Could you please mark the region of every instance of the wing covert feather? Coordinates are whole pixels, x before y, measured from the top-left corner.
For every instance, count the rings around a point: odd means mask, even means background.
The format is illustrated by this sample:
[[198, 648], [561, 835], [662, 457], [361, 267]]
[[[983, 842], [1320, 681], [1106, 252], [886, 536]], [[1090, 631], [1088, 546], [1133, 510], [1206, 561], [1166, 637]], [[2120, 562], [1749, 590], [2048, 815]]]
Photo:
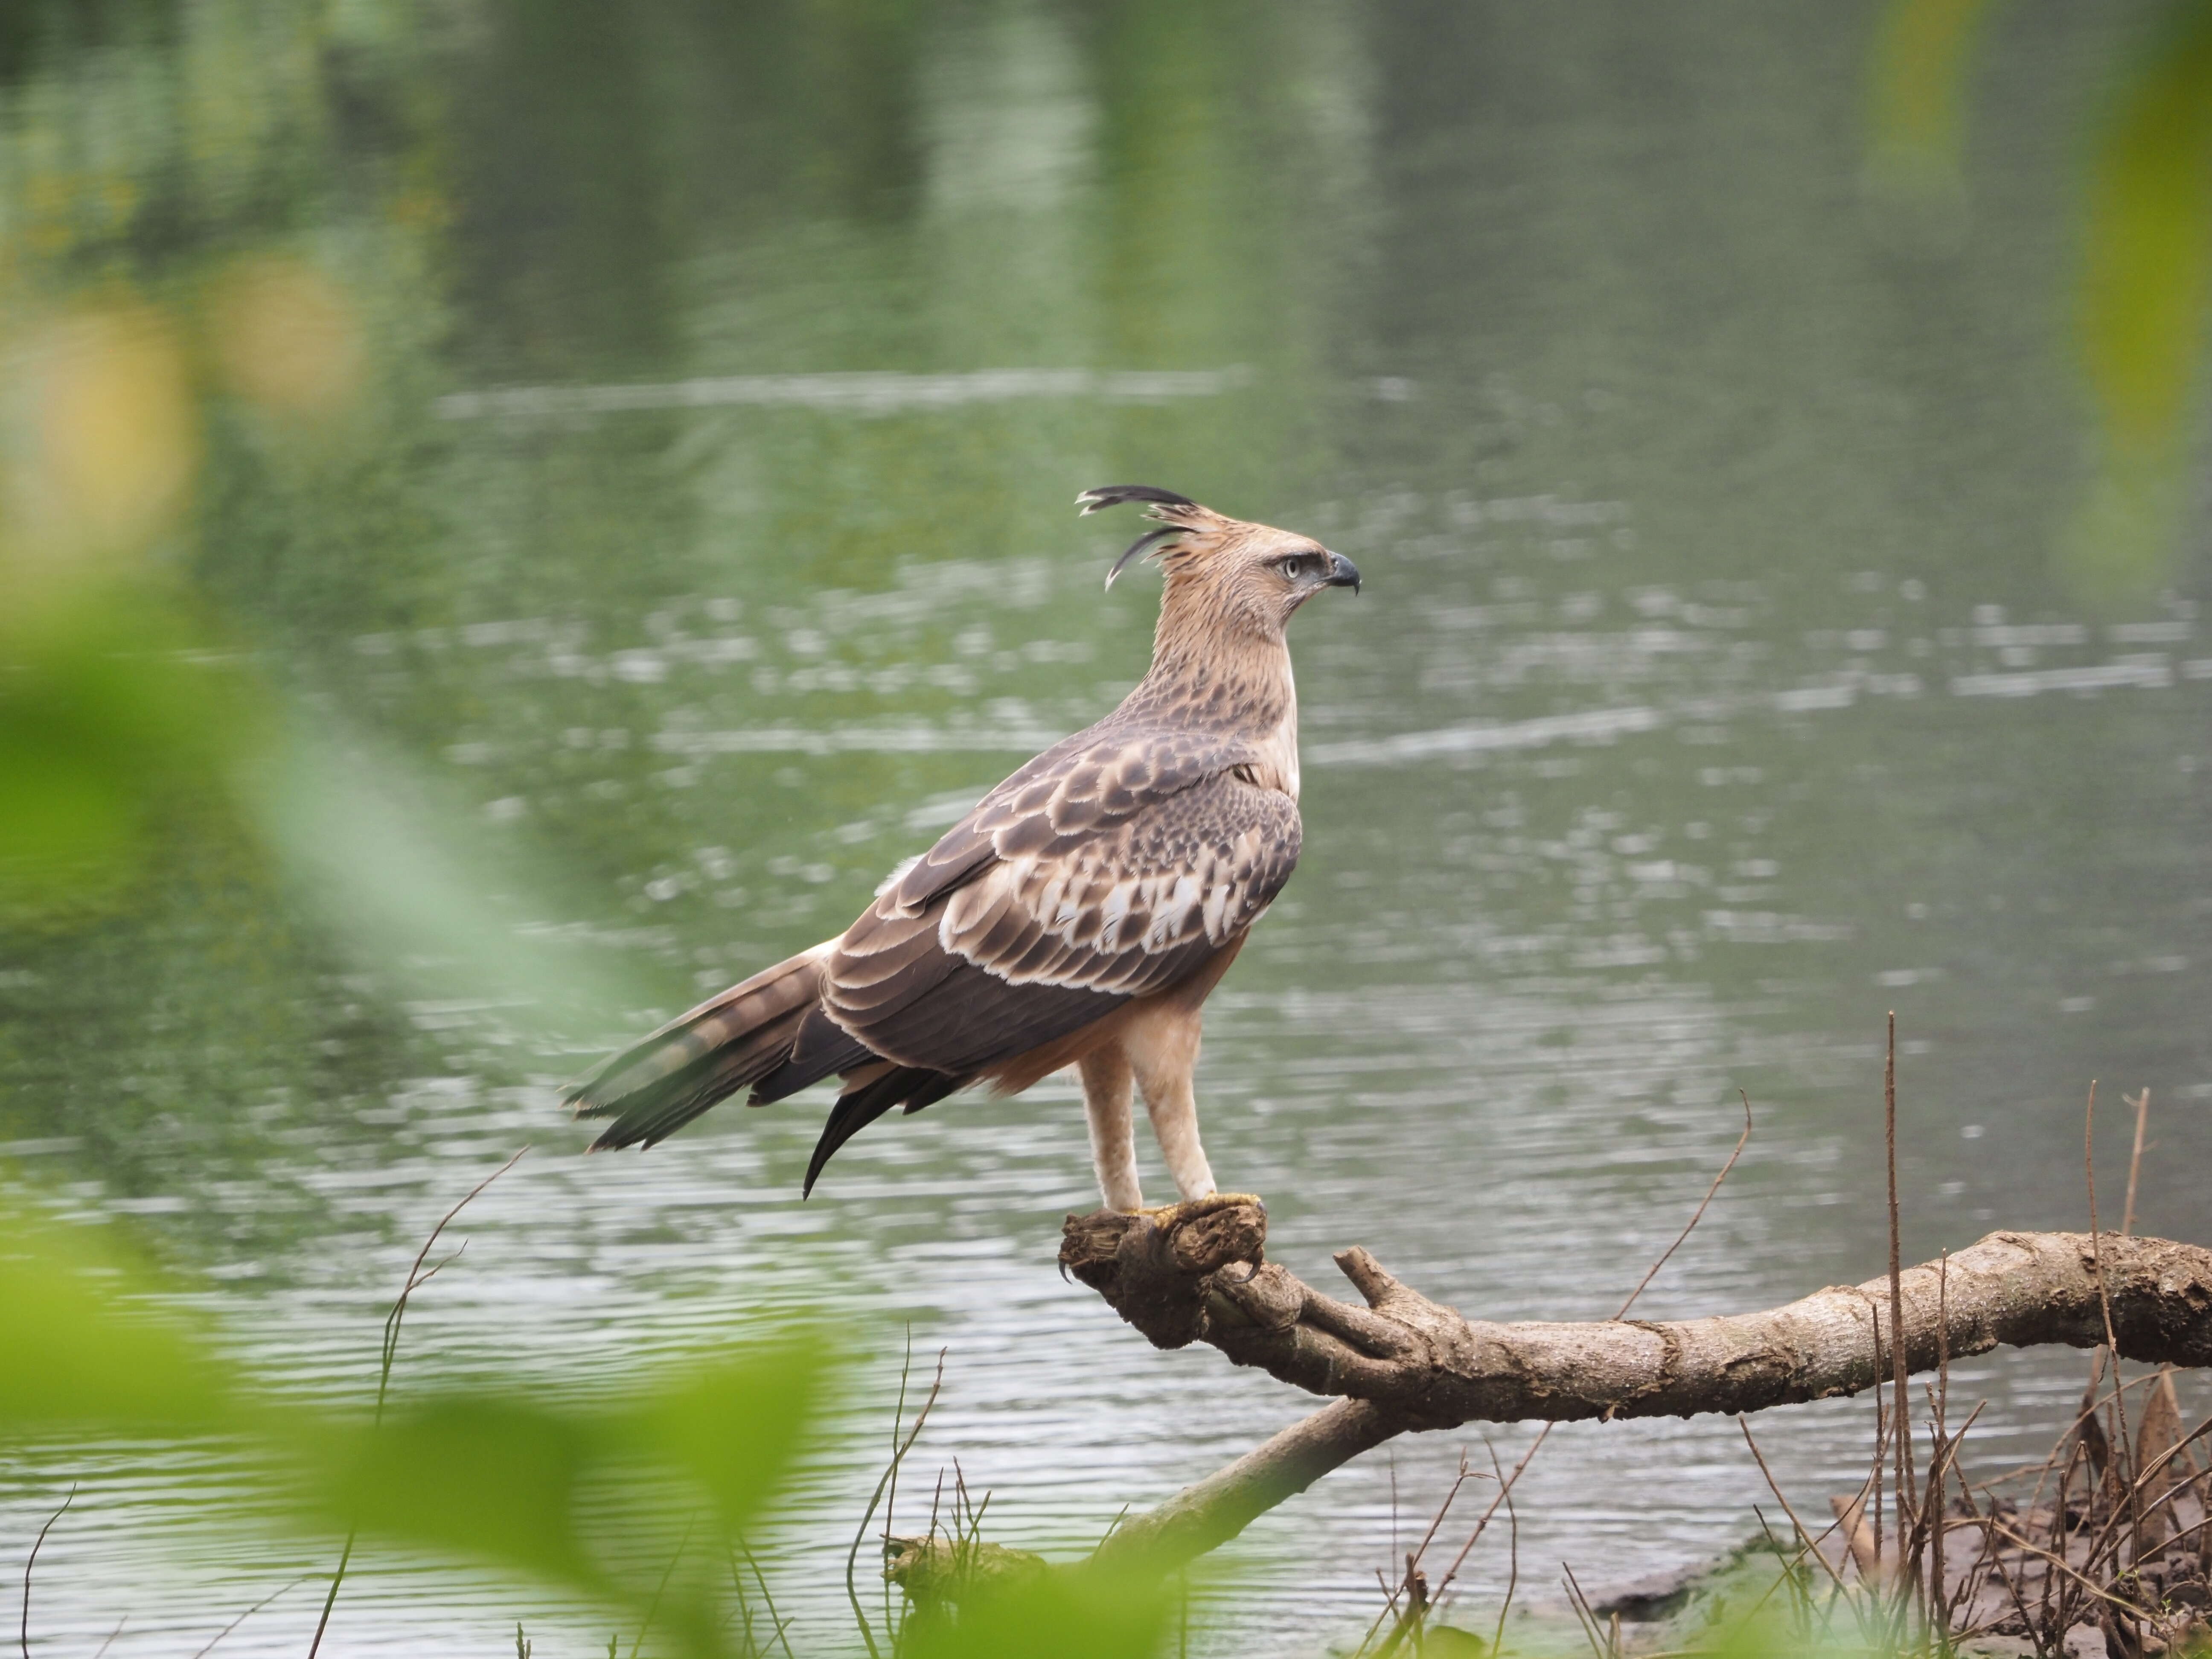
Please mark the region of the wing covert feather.
[[971, 1071], [1012, 1057], [1080, 1027], [1126, 1000], [1169, 989], [1249, 929], [1287, 882], [1299, 854], [1300, 823], [1288, 795], [1247, 782], [1228, 769], [1199, 770], [1223, 756], [1122, 741], [1078, 748], [1052, 769], [1026, 768], [995, 791], [847, 931], [824, 967], [824, 1006], [838, 1023], [875, 1051], [908, 1065]]
[[997, 786], [930, 849], [890, 883], [879, 898], [912, 913], [976, 878], [994, 861], [1067, 852], [1076, 842], [1146, 811], [1200, 783], [1260, 758], [1250, 743], [1170, 729], [1119, 727], [1109, 733], [1094, 727], [1044, 750]]

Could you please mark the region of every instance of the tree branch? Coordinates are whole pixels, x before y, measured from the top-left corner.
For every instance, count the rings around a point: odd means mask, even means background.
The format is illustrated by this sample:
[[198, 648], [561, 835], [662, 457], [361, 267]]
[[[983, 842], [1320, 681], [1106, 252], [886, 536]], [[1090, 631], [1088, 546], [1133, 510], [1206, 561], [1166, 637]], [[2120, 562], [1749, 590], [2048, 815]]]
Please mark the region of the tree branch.
[[1333, 1469], [1401, 1432], [1406, 1425], [1368, 1401], [1343, 1399], [1283, 1430], [1257, 1448], [1151, 1511], [1126, 1520], [1093, 1553], [1092, 1562], [1107, 1567], [1140, 1561], [1172, 1565], [1193, 1559], [1237, 1536], [1253, 1519], [1297, 1493]]
[[[1101, 1211], [1066, 1222], [1060, 1262], [1160, 1348], [1206, 1342], [1231, 1359], [1337, 1401], [1111, 1535], [1097, 1559], [1125, 1562], [1140, 1553], [1164, 1567], [1195, 1558], [1333, 1468], [1400, 1432], [1499, 1422], [1744, 1413], [1858, 1392], [1879, 1381], [1878, 1358], [1892, 1350], [1887, 1275], [1858, 1287], [1832, 1287], [1766, 1312], [1670, 1322], [1498, 1323], [1470, 1320], [1394, 1279], [1366, 1250], [1354, 1247], [1334, 1258], [1366, 1305], [1336, 1302], [1264, 1258], [1265, 1211], [1257, 1202], [1224, 1199], [1181, 1206], [1156, 1218]], [[1998, 1232], [1938, 1263], [1904, 1270], [1899, 1279], [1905, 1365], [1916, 1372], [2001, 1345], [2096, 1346], [2107, 1339], [2095, 1258], [2100, 1250], [2112, 1333], [2122, 1357], [2149, 1363], [2212, 1364], [2212, 1251], [2178, 1243], [2122, 1236]]]

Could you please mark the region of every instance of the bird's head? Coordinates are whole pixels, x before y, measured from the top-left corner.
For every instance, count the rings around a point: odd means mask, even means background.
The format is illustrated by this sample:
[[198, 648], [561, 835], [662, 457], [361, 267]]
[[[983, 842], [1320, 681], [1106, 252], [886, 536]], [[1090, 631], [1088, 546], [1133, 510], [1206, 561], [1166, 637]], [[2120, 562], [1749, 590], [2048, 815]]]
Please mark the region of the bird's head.
[[1360, 588], [1360, 573], [1351, 561], [1307, 536], [1227, 517], [1173, 492], [1145, 485], [1114, 485], [1088, 489], [1076, 499], [1084, 514], [1127, 501], [1146, 502], [1145, 515], [1161, 526], [1140, 537], [1116, 560], [1105, 579], [1108, 587], [1139, 554], [1160, 563], [1167, 581], [1166, 609], [1196, 604], [1220, 621], [1238, 623], [1261, 634], [1279, 638], [1285, 624], [1302, 604], [1326, 587]]

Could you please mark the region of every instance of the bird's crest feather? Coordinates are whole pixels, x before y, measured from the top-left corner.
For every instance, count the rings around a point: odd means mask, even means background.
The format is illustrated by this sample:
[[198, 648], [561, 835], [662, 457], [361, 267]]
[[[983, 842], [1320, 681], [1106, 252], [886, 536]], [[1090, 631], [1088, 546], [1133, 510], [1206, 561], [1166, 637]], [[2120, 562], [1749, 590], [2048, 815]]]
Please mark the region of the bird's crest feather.
[[1126, 567], [1140, 554], [1155, 557], [1165, 550], [1164, 544], [1179, 535], [1224, 529], [1236, 522], [1185, 496], [1158, 487], [1139, 484], [1117, 484], [1087, 489], [1075, 499], [1083, 516], [1126, 501], [1146, 502], [1145, 515], [1163, 526], [1143, 534], [1115, 561], [1104, 580], [1109, 590]]

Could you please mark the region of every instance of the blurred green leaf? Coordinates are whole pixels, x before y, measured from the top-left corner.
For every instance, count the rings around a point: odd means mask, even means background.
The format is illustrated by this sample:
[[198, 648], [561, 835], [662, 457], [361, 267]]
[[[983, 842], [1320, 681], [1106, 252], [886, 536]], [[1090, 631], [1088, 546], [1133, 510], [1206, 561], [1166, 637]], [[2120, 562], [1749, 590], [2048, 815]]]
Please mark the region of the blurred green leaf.
[[707, 1366], [639, 1406], [627, 1426], [628, 1437], [638, 1449], [697, 1484], [708, 1495], [726, 1534], [740, 1534], [787, 1468], [807, 1418], [820, 1401], [824, 1378], [823, 1356], [811, 1346], [792, 1343]]
[[2101, 413], [2116, 448], [2132, 455], [2156, 453], [2173, 442], [2194, 381], [2212, 270], [2212, 0], [2183, 0], [2171, 8], [2163, 32], [2121, 99], [2096, 155], [2090, 197], [2081, 317], [2083, 347]]
[[2085, 364], [2100, 421], [2104, 451], [2101, 469], [2062, 553], [2063, 570], [2081, 598], [2102, 604], [2129, 598], [2157, 586], [2169, 571], [2183, 491], [2179, 474], [2212, 286], [2212, 0], [2177, 0], [2118, 101], [2095, 155], [2088, 202], [2078, 325]]
[[0, 1309], [5, 1309], [7, 1340], [0, 1344], [0, 1440], [27, 1435], [88, 1432], [134, 1437], [220, 1431], [236, 1425], [236, 1396], [225, 1367], [212, 1357], [203, 1334], [180, 1317], [148, 1306], [152, 1277], [98, 1228], [69, 1227], [0, 1212]]
[[1419, 1650], [1424, 1659], [1480, 1659], [1491, 1651], [1488, 1641], [1480, 1635], [1449, 1626], [1430, 1626], [1422, 1633]]
[[7, 1310], [9, 1339], [0, 1346], [0, 1442], [28, 1436], [140, 1438], [219, 1435], [229, 1454], [203, 1461], [198, 1478], [228, 1486], [242, 1474], [275, 1485], [280, 1501], [271, 1512], [316, 1528], [349, 1528], [440, 1559], [471, 1560], [548, 1579], [657, 1620], [657, 1627], [690, 1652], [718, 1651], [714, 1592], [720, 1549], [700, 1553], [708, 1576], [670, 1587], [659, 1570], [641, 1577], [609, 1565], [637, 1553], [619, 1534], [627, 1516], [710, 1512], [726, 1538], [757, 1521], [793, 1459], [827, 1376], [821, 1346], [793, 1339], [762, 1343], [745, 1353], [675, 1365], [617, 1399], [574, 1406], [552, 1402], [523, 1380], [448, 1390], [388, 1412], [380, 1424], [337, 1419], [259, 1398], [237, 1365], [221, 1358], [205, 1329], [149, 1305], [156, 1279], [101, 1233], [0, 1212], [0, 1307]]
[[18, 613], [15, 626], [0, 629], [0, 775], [8, 779], [8, 810], [0, 815], [0, 917], [19, 922], [66, 914], [111, 895], [140, 872], [161, 822], [191, 794], [224, 789], [232, 762], [255, 745], [264, 730], [250, 693], [232, 669], [208, 660], [207, 641], [180, 614], [143, 596], [107, 591], [61, 608]]
[[974, 1593], [962, 1603], [957, 1616], [917, 1620], [901, 1644], [902, 1659], [1140, 1659], [1163, 1651], [1175, 1602], [1170, 1587], [1155, 1578], [1129, 1577], [1094, 1571], [1058, 1571], [992, 1591]]
[[[2212, 0], [2172, 0], [2132, 74], [2126, 80], [2094, 149], [2086, 203], [2083, 264], [2077, 298], [2078, 335], [2100, 430], [2100, 468], [2062, 543], [2058, 562], [2077, 598], [2101, 607], [2138, 599], [2169, 577], [2185, 490], [2182, 457], [2212, 286]], [[1964, 85], [1973, 46], [1991, 0], [1891, 0], [1882, 14], [1872, 68], [1874, 179], [1890, 194], [1923, 199], [1956, 194]]]
[[783, 1342], [678, 1375], [629, 1400], [573, 1409], [544, 1403], [517, 1389], [454, 1392], [389, 1413], [380, 1427], [311, 1430], [304, 1449], [325, 1475], [310, 1485], [316, 1508], [364, 1531], [448, 1555], [474, 1556], [605, 1593], [611, 1584], [588, 1547], [594, 1505], [623, 1484], [673, 1476], [699, 1487], [726, 1535], [736, 1536], [754, 1519], [791, 1462], [822, 1387], [822, 1355], [807, 1345]]
[[600, 949], [525, 931], [526, 924], [550, 921], [547, 908], [563, 885], [553, 867], [484, 823], [482, 813], [392, 750], [303, 707], [295, 710], [278, 758], [258, 777], [253, 802], [265, 833], [323, 910], [363, 952], [414, 982], [415, 994], [463, 994], [501, 1001], [518, 1022], [545, 1036], [561, 1030], [565, 1018], [599, 1021], [610, 1010], [653, 1006], [657, 991]]
[[474, 1393], [447, 1395], [387, 1416], [380, 1426], [335, 1435], [324, 1449], [331, 1467], [310, 1489], [316, 1507], [367, 1532], [449, 1557], [472, 1558], [529, 1571], [588, 1589], [605, 1591], [610, 1585], [585, 1548], [579, 1526], [579, 1502], [590, 1476], [605, 1460], [609, 1441], [603, 1423], [520, 1398]]

